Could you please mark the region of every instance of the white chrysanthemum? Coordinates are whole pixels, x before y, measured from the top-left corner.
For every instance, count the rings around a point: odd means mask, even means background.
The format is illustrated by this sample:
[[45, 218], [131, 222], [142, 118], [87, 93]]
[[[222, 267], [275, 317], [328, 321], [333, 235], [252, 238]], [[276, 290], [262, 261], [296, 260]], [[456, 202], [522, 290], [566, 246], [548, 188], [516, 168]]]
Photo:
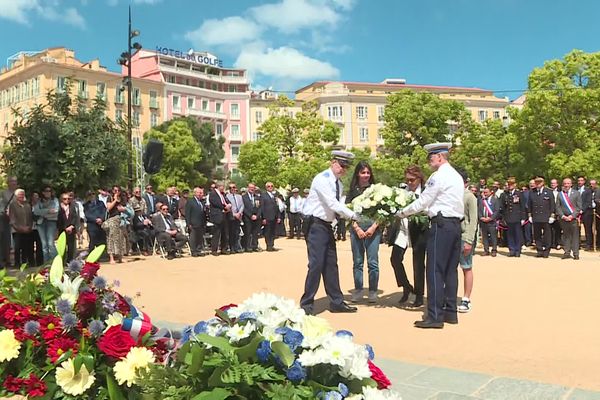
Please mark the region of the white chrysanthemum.
[[365, 386], [363, 388], [363, 396], [364, 400], [402, 400], [400, 394], [392, 390], [379, 390], [376, 388]]
[[15, 337], [14, 331], [11, 329], [7, 329], [0, 332], [0, 362], [4, 362], [18, 357], [21, 344]]
[[260, 313], [257, 318], [258, 322], [265, 326], [274, 327], [279, 327], [283, 325], [288, 319], [287, 315], [278, 309], [268, 309]]
[[306, 315], [305, 311], [297, 305], [295, 301], [290, 299], [282, 299], [278, 307], [278, 308], [283, 314], [287, 316], [287, 319], [293, 323], [299, 323], [303, 320]]
[[69, 359], [61, 363], [62, 364], [56, 369], [55, 376], [56, 382], [63, 392], [70, 395], [77, 396], [81, 395], [91, 387], [95, 381], [94, 371], [88, 371], [85, 365], [81, 365], [79, 371], [76, 375], [73, 359]]
[[242, 307], [238, 306], [236, 307], [229, 308], [226, 312], [227, 314], [230, 318], [239, 318], [239, 317], [244, 311]]
[[252, 311], [258, 314], [276, 306], [282, 299], [274, 294], [261, 292], [253, 294], [240, 305], [242, 311]]
[[307, 315], [299, 326], [304, 338], [301, 346], [313, 349], [321, 345], [326, 339], [332, 335], [332, 329], [327, 320], [319, 317]]
[[230, 343], [235, 343], [245, 338], [249, 337], [251, 333], [255, 331], [256, 328], [254, 324], [249, 322], [244, 325], [239, 325], [237, 324], [231, 327], [225, 334], [229, 339]]
[[383, 199], [384, 196], [380, 193], [376, 193], [373, 197], [373, 200], [378, 203], [380, 203]]
[[352, 341], [351, 337], [343, 335], [345, 336], [330, 336], [322, 343], [322, 349], [316, 351], [323, 351], [324, 355], [325, 363], [333, 365], [337, 365], [343, 367], [348, 359], [354, 354], [355, 349], [355, 345]]
[[347, 378], [354, 379], [362, 379], [371, 377], [371, 372], [369, 368], [368, 361], [368, 353], [365, 346], [360, 346], [355, 344], [355, 348], [354, 352], [351, 357], [347, 359], [345, 364], [340, 371], [340, 375]]
[[138, 374], [141, 369], [146, 369], [151, 364], [155, 362], [155, 355], [149, 349], [141, 347], [132, 347], [125, 358], [115, 363], [113, 370], [115, 378], [120, 385], [126, 384], [129, 387], [138, 382], [137, 381]]
[[327, 364], [326, 356], [326, 352], [324, 352], [322, 348], [317, 350], [305, 350], [298, 356], [298, 360], [303, 367], [309, 367], [321, 364]]
[[366, 198], [361, 201], [360, 206], [364, 209], [369, 209], [372, 205], [371, 200], [368, 198]]

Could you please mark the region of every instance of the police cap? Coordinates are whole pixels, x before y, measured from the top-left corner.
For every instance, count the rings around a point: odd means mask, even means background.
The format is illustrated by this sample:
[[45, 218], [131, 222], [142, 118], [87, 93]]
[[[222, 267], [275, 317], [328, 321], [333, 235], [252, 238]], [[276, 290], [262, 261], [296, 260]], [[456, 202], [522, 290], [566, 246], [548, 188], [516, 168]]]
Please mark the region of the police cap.
[[445, 153], [449, 152], [450, 148], [452, 147], [452, 143], [446, 142], [440, 142], [438, 143], [434, 143], [425, 145], [424, 148], [428, 153], [428, 155], [434, 154]]
[[355, 157], [353, 153], [341, 150], [335, 150], [331, 152], [332, 156], [332, 159], [338, 162], [342, 167], [346, 167], [350, 166], [354, 158]]

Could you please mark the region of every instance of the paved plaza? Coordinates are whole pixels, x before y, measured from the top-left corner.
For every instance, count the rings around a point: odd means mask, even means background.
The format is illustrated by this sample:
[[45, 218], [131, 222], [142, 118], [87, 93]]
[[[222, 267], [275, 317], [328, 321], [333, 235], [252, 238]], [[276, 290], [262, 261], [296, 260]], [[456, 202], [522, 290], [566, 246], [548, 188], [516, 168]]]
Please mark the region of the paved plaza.
[[[446, 325], [443, 330], [420, 330], [413, 327], [413, 321], [421, 318], [422, 310], [401, 309], [397, 303], [402, 291], [396, 287], [389, 259], [391, 249], [383, 244], [380, 249], [380, 301], [375, 305], [361, 303], [357, 314], [331, 314], [327, 309], [327, 300], [321, 287], [315, 307], [319, 315], [329, 320], [334, 328], [351, 330], [359, 343], [373, 344], [378, 362], [405, 399], [600, 399], [598, 368], [600, 364], [600, 322], [597, 311], [600, 300], [600, 257], [598, 253], [582, 252], [580, 261], [559, 259], [562, 252], [554, 252], [548, 260], [525, 256], [518, 258], [475, 256], [475, 279], [472, 313], [459, 316], [459, 325]], [[142, 306], [156, 324], [176, 328], [210, 317], [218, 306], [242, 301], [254, 292], [266, 291], [298, 300], [302, 292], [306, 268], [306, 249], [303, 241], [280, 239], [275, 244], [281, 251], [198, 258], [187, 257], [170, 261], [155, 257], [138, 258], [121, 265], [104, 265], [100, 273], [108, 278], [119, 280], [121, 292], [135, 298], [136, 304]], [[342, 288], [346, 291], [352, 288], [352, 267], [349, 241], [338, 242]]]

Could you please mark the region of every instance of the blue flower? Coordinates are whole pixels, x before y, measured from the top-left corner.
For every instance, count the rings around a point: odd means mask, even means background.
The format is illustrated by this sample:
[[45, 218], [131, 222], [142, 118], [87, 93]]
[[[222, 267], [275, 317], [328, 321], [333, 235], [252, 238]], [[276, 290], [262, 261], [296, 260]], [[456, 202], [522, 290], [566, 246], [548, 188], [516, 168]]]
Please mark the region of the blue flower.
[[275, 333], [282, 335], [284, 335], [284, 336], [292, 330], [288, 327], [280, 327], [275, 329]]
[[328, 391], [330, 392], [326, 392], [323, 397], [324, 400], [343, 400], [343, 396], [338, 392], [336, 391]]
[[73, 314], [72, 313], [68, 313], [63, 315], [62, 320], [62, 324], [65, 329], [72, 329], [76, 327], [78, 322], [78, 321], [77, 317]]
[[[306, 378], [306, 371], [304, 367], [302, 366], [298, 360], [297, 359], [287, 371], [286, 373], [286, 377], [291, 381], [295, 383], [296, 383], [300, 382]], [[340, 399], [341, 400], [341, 396]]]
[[353, 335], [350, 331], [346, 330], [340, 330], [336, 332], [336, 336], [341, 337], [346, 336], [350, 336], [348, 337], [353, 338]]
[[92, 283], [96, 288], [100, 290], [104, 290], [105, 289], [107, 284], [106, 279], [100, 276], [96, 276], [93, 280]]
[[73, 273], [79, 273], [81, 270], [83, 263], [81, 260], [75, 259], [74, 259], [67, 264], [67, 270]]
[[72, 305], [71, 304], [68, 300], [64, 299], [58, 299], [56, 303], [56, 308], [59, 314], [63, 315], [66, 314], [71, 313], [72, 309]]
[[193, 330], [194, 334], [198, 334], [205, 333], [207, 332], [208, 324], [206, 321], [201, 321], [194, 325]]
[[301, 345], [304, 338], [303, 334], [300, 332], [295, 330], [289, 329], [289, 330], [284, 336], [284, 343], [288, 345], [292, 351], [295, 351], [297, 347]]
[[256, 352], [258, 358], [261, 363], [266, 363], [269, 359], [269, 357], [271, 353], [271, 349], [270, 342], [266, 340], [264, 340], [260, 342]]
[[191, 326], [187, 326], [183, 329], [182, 334], [182, 336], [180, 340], [181, 344], [183, 344], [189, 341], [192, 333], [192, 328]]
[[117, 303], [118, 299], [116, 297], [112, 292], [106, 292], [103, 296], [101, 302], [102, 305], [107, 314], [111, 314], [117, 311]]
[[375, 356], [374, 351], [372, 346], [368, 344], [366, 344], [365, 347], [368, 353], [368, 356], [369, 360], [373, 360]]
[[245, 312], [241, 313], [238, 319], [239, 321], [256, 320], [257, 318], [256, 314], [253, 312]]
[[25, 333], [30, 336], [34, 336], [39, 332], [40, 328], [40, 323], [36, 321], [30, 321], [32, 320], [25, 322], [24, 329]]
[[347, 386], [343, 383], [339, 383], [338, 386], [338, 390], [339, 392], [344, 398], [348, 396], [349, 394], [349, 390]]
[[100, 320], [92, 320], [88, 325], [90, 333], [94, 336], [100, 336], [103, 332], [105, 328], [105, 323]]

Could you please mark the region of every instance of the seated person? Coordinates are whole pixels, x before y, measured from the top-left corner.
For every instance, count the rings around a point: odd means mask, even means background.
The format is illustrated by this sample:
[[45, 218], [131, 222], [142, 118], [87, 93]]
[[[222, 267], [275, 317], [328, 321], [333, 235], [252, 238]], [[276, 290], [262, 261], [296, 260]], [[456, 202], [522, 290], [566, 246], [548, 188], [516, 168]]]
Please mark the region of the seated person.
[[[187, 237], [178, 230], [173, 218], [169, 212], [169, 208], [167, 204], [162, 204], [159, 210], [159, 213], [155, 214], [152, 220], [152, 224], [154, 227], [156, 238], [161, 246], [165, 249], [168, 254], [167, 259], [171, 259], [175, 258], [177, 251], [182, 249], [187, 242]], [[173, 244], [175, 244], [175, 248], [173, 248]]]
[[135, 215], [132, 220], [132, 244], [137, 245], [139, 251], [146, 255], [148, 255], [151, 249], [154, 236], [153, 228], [151, 220], [142, 215], [142, 208], [137, 204], [134, 208]]

